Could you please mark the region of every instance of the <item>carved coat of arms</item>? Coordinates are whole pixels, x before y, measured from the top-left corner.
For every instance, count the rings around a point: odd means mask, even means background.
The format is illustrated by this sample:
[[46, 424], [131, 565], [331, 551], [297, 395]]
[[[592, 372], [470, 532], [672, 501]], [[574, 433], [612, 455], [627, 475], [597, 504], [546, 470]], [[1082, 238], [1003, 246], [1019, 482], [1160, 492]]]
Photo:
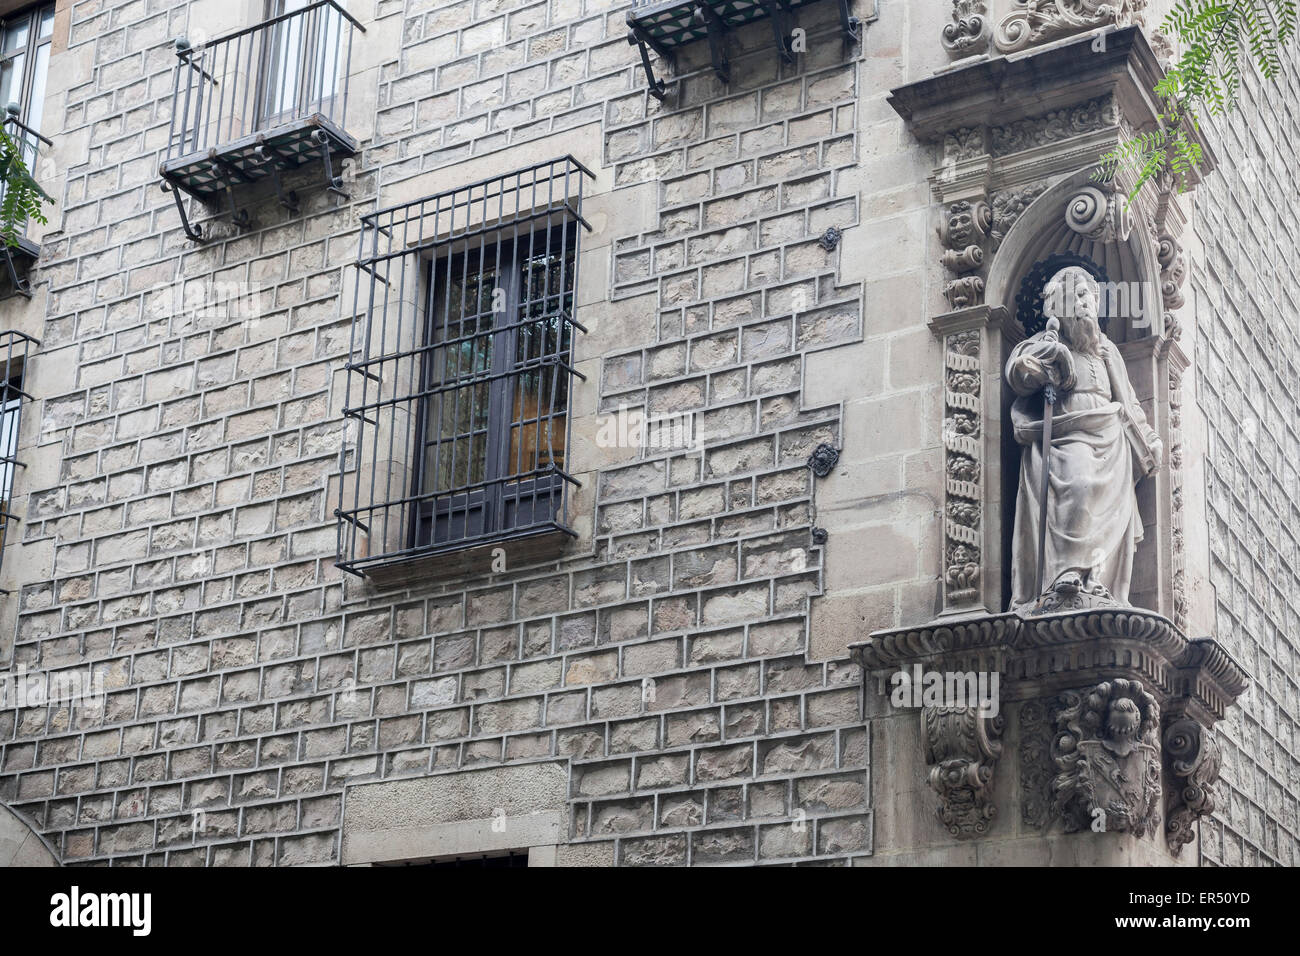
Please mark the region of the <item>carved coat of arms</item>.
[[1056, 735], [1052, 745], [1052, 757], [1057, 773], [1052, 783], [1053, 807], [1070, 832], [1084, 829], [1128, 832], [1141, 836], [1157, 824], [1160, 793], [1159, 705], [1138, 681], [1119, 679], [1099, 684], [1089, 692], [1063, 694], [1064, 707], [1058, 714]]

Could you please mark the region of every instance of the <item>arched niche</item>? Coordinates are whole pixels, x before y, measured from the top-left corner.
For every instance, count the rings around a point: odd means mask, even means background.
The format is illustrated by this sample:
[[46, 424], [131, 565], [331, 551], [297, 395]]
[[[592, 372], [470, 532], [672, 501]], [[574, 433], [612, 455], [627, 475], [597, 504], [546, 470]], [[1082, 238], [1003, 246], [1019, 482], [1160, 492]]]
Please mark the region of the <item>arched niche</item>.
[[[1170, 392], [1171, 354], [1177, 376], [1186, 361], [1166, 337], [1165, 301], [1162, 296], [1161, 238], [1144, 195], [1126, 208], [1124, 194], [1114, 195], [1109, 229], [1081, 232], [1078, 226], [1099, 221], [1090, 205], [1100, 188], [1086, 169], [1059, 179], [1041, 191], [1008, 228], [996, 250], [986, 282], [986, 301], [991, 309], [1003, 309], [1008, 316], [1017, 317], [1017, 297], [1035, 266], [1058, 254], [1085, 256], [1104, 270], [1108, 285], [1104, 287], [1106, 332], [1123, 354], [1129, 377], [1146, 414], [1165, 447], [1165, 462], [1156, 474], [1137, 483], [1137, 495], [1145, 533], [1136, 553], [1130, 601], [1135, 605], [1175, 618], [1172, 495], [1170, 452], [1178, 439], [1171, 426]], [[1001, 463], [1002, 524], [1000, 528], [1004, 609], [1010, 594], [1010, 553], [1021, 449], [1007, 428], [1002, 429]], [[1002, 364], [1025, 331], [1014, 318], [1003, 340]], [[1013, 395], [1004, 388], [1002, 410], [1005, 422]]]

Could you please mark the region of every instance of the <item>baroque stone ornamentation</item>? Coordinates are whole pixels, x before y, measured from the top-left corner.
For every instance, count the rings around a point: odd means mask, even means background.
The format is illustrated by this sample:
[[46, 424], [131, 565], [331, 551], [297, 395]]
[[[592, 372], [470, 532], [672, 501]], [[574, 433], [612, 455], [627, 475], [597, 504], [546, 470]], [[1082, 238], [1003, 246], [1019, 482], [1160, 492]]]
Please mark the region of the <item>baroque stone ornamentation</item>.
[[1056, 720], [1057, 732], [1050, 751], [1057, 772], [1052, 784], [1052, 815], [1064, 821], [1067, 833], [1082, 830], [1129, 832], [1141, 837], [1158, 821], [1160, 788], [1160, 707], [1140, 681], [1121, 679], [1103, 682], [1085, 693], [1066, 692]]
[[1005, 53], [1013, 52], [1075, 34], [1110, 25], [1122, 27], [1143, 22], [1140, 12], [1147, 6], [1147, 0], [1015, 0], [1015, 9], [1001, 20], [996, 31], [995, 43], [998, 49]]
[[830, 252], [836, 248], [841, 238], [841, 231], [834, 226], [829, 226], [817, 241], [819, 246], [821, 246], [825, 251]]
[[989, 43], [990, 35], [989, 23], [987, 17], [987, 3], [983, 0], [953, 0], [952, 22], [943, 27], [942, 38], [943, 45], [950, 55], [956, 58], [979, 54], [986, 51]]
[[981, 407], [980, 331], [968, 329], [948, 336], [945, 343], [945, 418], [943, 435], [946, 457], [945, 582], [947, 607], [976, 604], [979, 594], [979, 570], [982, 554], [980, 503], [983, 495], [981, 476], [983, 455], [979, 434]]
[[1164, 733], [1164, 750], [1172, 780], [1166, 803], [1166, 835], [1171, 852], [1178, 856], [1183, 846], [1195, 839], [1195, 826], [1200, 817], [1209, 815], [1215, 808], [1212, 790], [1218, 779], [1221, 766], [1221, 755], [1212, 731], [1189, 719], [1183, 719], [1172, 723]]
[[1001, 736], [1003, 724], [1001, 716], [983, 716], [978, 707], [939, 706], [923, 708], [922, 717], [926, 761], [929, 766], [929, 782], [940, 798], [935, 814], [950, 834], [958, 839], [968, 839], [986, 834], [996, 814], [996, 808], [992, 801], [993, 777], [996, 762], [1002, 751]]
[[1187, 625], [1188, 601], [1186, 583], [1183, 491], [1183, 462], [1181, 421], [1182, 403], [1182, 371], [1171, 365], [1169, 380], [1169, 436], [1170, 440], [1169, 461], [1171, 506], [1173, 621], [1180, 629]]
[[1036, 699], [1025, 702], [1020, 708], [1020, 780], [1022, 820], [1029, 825], [1041, 828], [1050, 823], [1051, 807], [1051, 784], [1053, 777], [1051, 766], [1051, 746], [1053, 735], [1052, 700]]
[[945, 284], [944, 292], [952, 309], [965, 308], [983, 301], [984, 277], [974, 274], [983, 268], [985, 261], [984, 244], [992, 224], [992, 212], [987, 202], [961, 200], [949, 204], [939, 231], [941, 240], [948, 248], [941, 258], [942, 265], [959, 277]]
[[1113, 243], [1126, 241], [1132, 229], [1132, 218], [1124, 197], [1110, 190], [1090, 185], [1078, 190], [1066, 204], [1065, 217], [1067, 225], [1075, 232], [1096, 242]]
[[992, 247], [996, 251], [1019, 217], [1030, 204], [1047, 189], [1047, 183], [1039, 183], [997, 193], [992, 201], [992, 222], [991, 233]]
[[1187, 278], [1186, 259], [1180, 243], [1172, 236], [1167, 234], [1159, 237], [1157, 249], [1157, 260], [1161, 268], [1161, 292], [1164, 308], [1168, 310], [1179, 309], [1185, 301], [1181, 288]]
[[956, 129], [944, 135], [943, 150], [945, 166], [954, 165], [958, 162], [974, 159], [985, 152], [985, 144], [983, 130], [977, 127]]
[[1119, 125], [1121, 116], [1118, 104], [1113, 94], [1093, 99], [1073, 107], [1050, 112], [1042, 115], [991, 129], [991, 141], [994, 155], [1001, 156], [1057, 142], [1079, 135]]

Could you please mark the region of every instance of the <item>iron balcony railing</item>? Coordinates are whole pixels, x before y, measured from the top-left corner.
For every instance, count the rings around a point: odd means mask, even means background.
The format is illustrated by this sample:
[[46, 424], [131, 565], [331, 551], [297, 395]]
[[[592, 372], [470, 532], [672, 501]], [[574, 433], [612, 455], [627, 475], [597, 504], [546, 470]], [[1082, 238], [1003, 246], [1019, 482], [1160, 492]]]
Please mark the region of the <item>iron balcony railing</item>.
[[346, 112], [354, 31], [366, 29], [333, 0], [323, 0], [234, 32], [198, 47], [178, 39], [177, 50], [180, 61], [176, 72], [167, 155], [169, 161], [222, 148], [258, 134], [311, 119], [342, 129]]
[[568, 156], [363, 216], [344, 414], [352, 422], [351, 437], [341, 449], [338, 506], [338, 566], [357, 575], [418, 556], [555, 531], [567, 532], [568, 491], [576, 482], [568, 470], [569, 406], [574, 369], [573, 334], [585, 330], [574, 318], [578, 254], [583, 180], [593, 173]]

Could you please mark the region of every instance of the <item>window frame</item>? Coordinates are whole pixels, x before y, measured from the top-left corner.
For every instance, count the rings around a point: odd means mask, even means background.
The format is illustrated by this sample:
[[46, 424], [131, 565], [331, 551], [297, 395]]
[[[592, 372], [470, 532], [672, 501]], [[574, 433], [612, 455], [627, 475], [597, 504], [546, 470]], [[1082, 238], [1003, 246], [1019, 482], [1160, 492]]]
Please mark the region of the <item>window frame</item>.
[[[439, 331], [446, 328], [447, 280], [462, 263], [462, 276], [505, 275], [503, 303], [503, 320], [491, 331], [491, 361], [485, 374], [488, 389], [483, 478], [458, 483], [454, 470], [446, 494], [427, 484], [427, 450], [448, 440], [429, 437], [430, 409], [437, 395], [430, 394], [417, 405], [411, 496], [415, 499], [407, 548], [467, 547], [508, 536], [544, 522], [557, 508], [564, 481], [558, 473], [540, 474], [540, 460], [527, 470], [511, 463], [509, 452], [517, 429], [522, 443], [530, 422], [521, 409], [518, 419], [514, 411], [520, 375], [519, 343], [522, 331], [533, 323], [522, 317], [522, 309], [536, 300], [523, 296], [521, 264], [556, 252], [556, 244], [569, 265], [563, 272], [568, 288], [544, 295], [542, 303], [558, 297], [561, 305], [533, 321], [541, 325], [561, 313], [572, 313], [576, 295], [577, 223], [561, 221], [507, 237], [499, 232], [495, 242], [448, 252], [430, 261], [425, 272], [421, 322], [426, 345], [421, 364], [419, 391], [426, 394], [444, 384], [435, 367], [446, 354], [436, 344]], [[552, 402], [564, 391], [563, 415], [550, 414], [564, 419], [562, 452], [568, 458], [572, 376], [567, 370], [552, 383]], [[553, 353], [555, 361], [572, 365], [574, 343], [570, 324], [559, 323], [557, 347], [567, 336], [567, 344]], [[468, 433], [473, 451], [473, 436], [480, 431], [471, 420]], [[454, 453], [461, 436], [458, 432], [449, 440]], [[439, 521], [449, 526], [445, 536], [438, 536]], [[540, 432], [542, 416], [538, 415], [530, 423]], [[477, 511], [477, 523], [471, 532], [471, 515]], [[468, 261], [477, 254], [479, 263]]]
[[[28, 22], [27, 42], [14, 50], [0, 53], [0, 67], [20, 56], [24, 57], [23, 68], [17, 89], [19, 96], [9, 98], [18, 103], [20, 108], [18, 119], [39, 133], [39, 123], [30, 122], [38, 70], [37, 65], [42, 48], [48, 48], [44, 68], [44, 79], [38, 120], [43, 121], [44, 98], [48, 90], [49, 58], [52, 54], [56, 6], [55, 2], [39, 2], [23, 8], [0, 18], [0, 38], [14, 21], [26, 18]], [[46, 36], [39, 36], [39, 27], [46, 10], [50, 16], [50, 33]], [[8, 101], [0, 103], [0, 111], [8, 105]]]

